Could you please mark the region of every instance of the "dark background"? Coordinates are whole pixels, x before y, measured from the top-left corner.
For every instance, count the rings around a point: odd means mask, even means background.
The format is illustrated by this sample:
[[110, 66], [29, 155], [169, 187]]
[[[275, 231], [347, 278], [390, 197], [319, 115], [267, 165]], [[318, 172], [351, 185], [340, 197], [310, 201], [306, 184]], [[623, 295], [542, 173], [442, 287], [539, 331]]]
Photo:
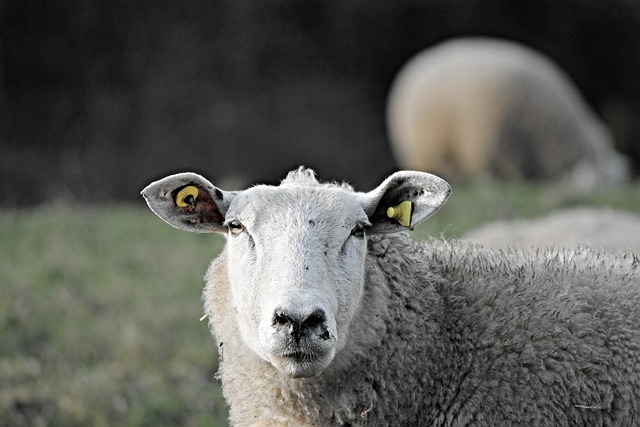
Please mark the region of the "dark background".
[[618, 149], [640, 160], [640, 2], [633, 0], [393, 0], [286, 0], [276, 1], [220, 0], [78, 0], [58, 1], [0, 0], [0, 206], [8, 207], [54, 201], [96, 202], [138, 199], [139, 190], [150, 181], [173, 172], [191, 170], [202, 173], [222, 188], [241, 187], [256, 181], [275, 182], [289, 169], [303, 163], [315, 167], [323, 179], [347, 179], [363, 190], [370, 188], [396, 167], [387, 144], [384, 116], [386, 94], [396, 72], [413, 54], [437, 42], [458, 35], [493, 35], [523, 42], [549, 55], [567, 71], [614, 134]]

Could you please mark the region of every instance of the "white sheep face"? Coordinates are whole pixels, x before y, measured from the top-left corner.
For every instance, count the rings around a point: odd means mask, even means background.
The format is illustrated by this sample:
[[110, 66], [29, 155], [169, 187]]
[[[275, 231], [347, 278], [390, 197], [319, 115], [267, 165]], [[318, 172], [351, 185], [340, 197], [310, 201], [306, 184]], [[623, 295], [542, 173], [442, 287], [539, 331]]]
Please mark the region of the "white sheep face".
[[282, 371], [294, 377], [306, 377], [315, 375], [329, 364], [338, 350], [344, 346], [351, 319], [359, 304], [364, 278], [364, 265], [366, 250], [364, 228], [371, 224], [355, 193], [333, 188], [278, 187], [260, 186], [247, 190], [234, 199], [225, 218], [228, 226], [227, 261], [233, 301], [238, 313], [240, 333], [246, 344], [256, 353]]
[[[419, 172], [397, 172], [370, 193], [356, 193], [347, 185], [320, 184], [311, 170], [301, 168], [290, 173], [280, 186], [257, 186], [241, 192], [227, 192], [217, 188], [200, 176], [190, 173], [174, 175], [153, 183], [142, 192], [152, 210], [171, 225], [191, 231], [224, 233], [227, 237], [226, 258], [229, 283], [240, 337], [249, 349], [280, 371], [294, 378], [315, 376], [322, 372], [347, 343], [351, 321], [359, 307], [364, 281], [367, 234], [396, 232], [414, 226], [435, 212], [447, 199], [451, 190], [445, 181], [433, 175]], [[387, 214], [387, 209], [408, 201], [412, 205], [404, 226]]]

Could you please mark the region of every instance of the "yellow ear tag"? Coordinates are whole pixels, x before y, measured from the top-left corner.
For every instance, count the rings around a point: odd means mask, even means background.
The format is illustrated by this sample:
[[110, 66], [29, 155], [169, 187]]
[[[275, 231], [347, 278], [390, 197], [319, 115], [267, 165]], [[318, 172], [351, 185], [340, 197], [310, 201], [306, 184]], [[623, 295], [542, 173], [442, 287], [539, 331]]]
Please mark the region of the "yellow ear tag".
[[389, 218], [396, 219], [402, 226], [409, 227], [411, 223], [412, 211], [413, 209], [411, 201], [403, 201], [400, 205], [393, 207], [389, 207], [387, 210], [387, 215]]
[[178, 192], [175, 198], [175, 202], [177, 206], [183, 208], [195, 204], [198, 194], [198, 188], [194, 186], [187, 186]]

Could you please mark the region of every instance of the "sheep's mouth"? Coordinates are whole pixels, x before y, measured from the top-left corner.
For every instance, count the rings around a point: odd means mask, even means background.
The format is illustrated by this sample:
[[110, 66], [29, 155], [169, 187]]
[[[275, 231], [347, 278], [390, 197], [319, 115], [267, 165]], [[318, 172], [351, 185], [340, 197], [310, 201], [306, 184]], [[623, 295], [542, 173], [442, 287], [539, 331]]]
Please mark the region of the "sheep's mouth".
[[297, 350], [291, 351], [284, 351], [273, 355], [270, 360], [271, 364], [280, 371], [293, 378], [306, 378], [315, 376], [319, 374], [333, 361], [334, 351], [324, 352], [313, 352]]
[[280, 355], [281, 357], [298, 363], [307, 362], [312, 362], [318, 359], [317, 355], [312, 353], [301, 351], [294, 351], [292, 352], [286, 352]]

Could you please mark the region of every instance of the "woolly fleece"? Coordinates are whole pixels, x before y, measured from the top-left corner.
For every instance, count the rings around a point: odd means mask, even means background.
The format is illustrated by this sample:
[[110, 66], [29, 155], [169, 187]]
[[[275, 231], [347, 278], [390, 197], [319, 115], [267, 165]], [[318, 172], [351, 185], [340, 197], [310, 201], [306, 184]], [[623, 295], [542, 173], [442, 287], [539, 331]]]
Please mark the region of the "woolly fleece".
[[567, 74], [546, 56], [521, 44], [499, 39], [479, 37], [463, 37], [448, 40], [420, 52], [400, 70], [390, 90], [387, 105], [387, 123], [392, 149], [401, 168], [428, 171], [450, 180], [474, 180], [492, 178], [508, 180], [538, 180], [567, 183], [572, 188], [583, 190], [624, 182], [628, 179], [629, 167], [628, 160], [617, 153], [608, 129], [591, 109]]
[[230, 411], [230, 421], [235, 425], [323, 426], [327, 425], [486, 426], [612, 426], [628, 426], [640, 424], [640, 273], [636, 256], [620, 257], [586, 248], [537, 251], [496, 251], [465, 241], [428, 240], [417, 244], [407, 233], [369, 237], [365, 289], [361, 305], [349, 332], [349, 341], [326, 370], [314, 378], [292, 380], [252, 353], [240, 340], [226, 272], [225, 251], [209, 267], [203, 296], [206, 313], [220, 352], [220, 376]]

